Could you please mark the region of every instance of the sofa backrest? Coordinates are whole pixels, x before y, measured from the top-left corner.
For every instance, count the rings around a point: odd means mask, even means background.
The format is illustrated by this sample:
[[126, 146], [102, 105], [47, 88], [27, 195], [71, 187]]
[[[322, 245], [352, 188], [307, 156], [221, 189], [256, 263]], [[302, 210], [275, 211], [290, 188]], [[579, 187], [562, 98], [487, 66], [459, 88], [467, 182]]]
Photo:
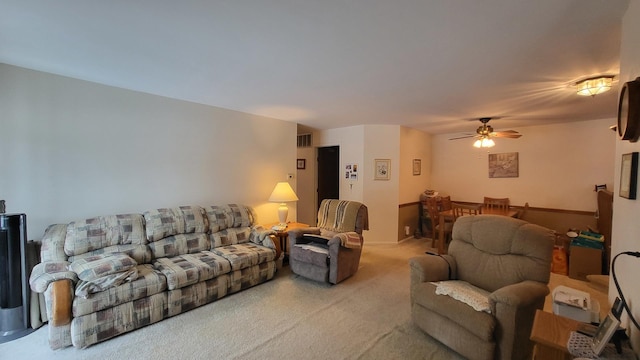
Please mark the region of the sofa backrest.
[[245, 205], [229, 204], [221, 206], [209, 206], [204, 208], [197, 206], [185, 206], [150, 210], [140, 214], [109, 215], [74, 221], [68, 224], [53, 224], [47, 228], [42, 239], [41, 261], [72, 261], [94, 255], [112, 252], [124, 252], [136, 260], [139, 264], [150, 263], [156, 258], [169, 257], [206, 250], [221, 246], [244, 243], [250, 240], [251, 229], [257, 220], [253, 208]]
[[205, 215], [204, 209], [198, 206], [183, 206], [174, 208], [164, 208], [146, 211], [143, 214], [146, 225], [146, 237], [149, 242], [148, 245], [154, 258], [169, 257], [202, 251], [210, 248], [208, 238], [206, 234], [209, 229], [209, 224], [208, 219]]
[[[70, 262], [89, 256], [112, 252], [125, 252], [139, 263], [145, 263], [151, 261], [144, 230], [144, 220], [140, 214], [123, 214], [119, 215], [100, 216], [88, 219], [73, 221], [66, 226], [66, 236], [64, 242], [64, 252]], [[53, 228], [60, 230], [60, 225]]]
[[507, 285], [513, 284], [526, 280], [548, 283], [550, 275], [550, 269], [554, 238], [552, 231], [543, 227], [520, 220], [504, 216], [490, 215], [472, 215], [458, 218], [454, 224], [451, 241], [448, 252], [456, 261], [458, 279], [466, 281], [474, 285], [491, 292]]
[[209, 237], [211, 248], [214, 248], [227, 245], [239, 244], [249, 242], [251, 233], [251, 227], [256, 223], [256, 216], [253, 208], [245, 205], [232, 204], [221, 206], [211, 206], [205, 207], [205, 211], [210, 223], [211, 231]]

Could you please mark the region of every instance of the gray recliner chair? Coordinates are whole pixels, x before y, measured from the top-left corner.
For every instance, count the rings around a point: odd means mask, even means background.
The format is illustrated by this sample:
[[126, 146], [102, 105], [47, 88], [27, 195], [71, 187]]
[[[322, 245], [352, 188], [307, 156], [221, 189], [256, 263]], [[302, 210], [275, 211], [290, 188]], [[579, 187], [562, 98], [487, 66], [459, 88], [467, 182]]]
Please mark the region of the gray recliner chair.
[[[458, 218], [454, 224], [452, 238], [447, 255], [424, 255], [410, 259], [411, 279], [411, 309], [413, 322], [430, 336], [465, 357], [471, 359], [495, 359], [514, 360], [531, 358], [533, 345], [529, 338], [536, 310], [543, 308], [545, 297], [549, 292], [548, 285], [554, 240], [553, 231], [524, 221], [503, 216], [489, 215], [473, 215]], [[460, 281], [450, 283], [449, 279]]]
[[363, 243], [363, 231], [368, 229], [368, 211], [366, 206], [359, 202], [330, 199], [325, 199], [321, 203], [318, 213], [318, 222], [316, 227], [302, 228], [295, 229], [288, 232], [289, 248], [289, 265], [294, 273], [313, 280], [336, 284], [356, 273], [358, 269]]

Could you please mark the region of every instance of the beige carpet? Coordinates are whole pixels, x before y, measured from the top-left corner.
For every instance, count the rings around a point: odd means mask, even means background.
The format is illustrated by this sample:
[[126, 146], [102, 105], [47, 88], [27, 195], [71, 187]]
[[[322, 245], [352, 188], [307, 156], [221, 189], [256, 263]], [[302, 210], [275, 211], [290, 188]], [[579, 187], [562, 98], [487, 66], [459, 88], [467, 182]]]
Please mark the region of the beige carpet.
[[0, 345], [0, 359], [222, 359], [458, 359], [459, 357], [429, 338], [410, 322], [409, 279], [408, 259], [429, 249], [430, 239], [411, 239], [396, 245], [374, 245], [366, 244], [359, 271], [356, 275], [335, 286], [310, 281], [292, 274], [286, 266], [269, 282], [226, 297], [218, 301], [82, 350], [71, 347], [55, 351], [49, 349], [46, 337], [46, 325], [33, 333], [22, 338]]
[[285, 267], [269, 282], [226, 297], [218, 301], [82, 350], [70, 347], [56, 351], [49, 350], [46, 338], [46, 325], [33, 333], [22, 338], [0, 345], [0, 359], [188, 359], [457, 359], [458, 357], [436, 343], [411, 324], [410, 316], [408, 259], [427, 250], [430, 243], [428, 239], [412, 239], [397, 245], [365, 245], [360, 267], [356, 275], [335, 286], [331, 286], [307, 280], [291, 273], [289, 267]]

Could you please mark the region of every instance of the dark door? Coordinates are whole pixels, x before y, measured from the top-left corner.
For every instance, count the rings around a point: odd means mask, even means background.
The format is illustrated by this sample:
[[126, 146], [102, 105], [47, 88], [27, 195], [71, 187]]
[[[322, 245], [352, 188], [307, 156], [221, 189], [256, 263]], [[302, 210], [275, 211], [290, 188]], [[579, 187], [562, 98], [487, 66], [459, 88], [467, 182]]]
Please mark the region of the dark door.
[[317, 208], [323, 199], [339, 199], [339, 146], [331, 146], [329, 147], [322, 147], [318, 148], [317, 182], [318, 186], [317, 192], [318, 197]]

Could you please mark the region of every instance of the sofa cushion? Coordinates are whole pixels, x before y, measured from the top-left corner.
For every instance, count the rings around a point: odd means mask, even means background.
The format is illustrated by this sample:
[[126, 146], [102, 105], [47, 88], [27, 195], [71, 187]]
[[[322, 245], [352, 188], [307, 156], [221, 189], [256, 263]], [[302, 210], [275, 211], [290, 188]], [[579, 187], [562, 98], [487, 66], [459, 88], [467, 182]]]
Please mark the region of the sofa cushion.
[[183, 206], [175, 208], [163, 208], [144, 212], [144, 218], [146, 222], [146, 236], [149, 242], [157, 241], [170, 236], [182, 234], [195, 233], [207, 233], [209, 228], [208, 221], [202, 208], [198, 206]]
[[226, 229], [233, 226], [233, 218], [230, 212], [228, 207], [224, 206], [209, 206], [204, 208], [209, 224], [209, 230], [213, 233]]
[[275, 250], [251, 243], [246, 243], [244, 244], [239, 244], [220, 247], [212, 249], [213, 252], [225, 258], [230, 262], [232, 270], [238, 270], [263, 263], [269, 261], [273, 261], [275, 258]]
[[228, 208], [232, 216], [233, 221], [232, 222], [232, 227], [250, 227], [254, 222], [255, 217], [251, 208], [247, 206], [235, 204], [229, 204]]
[[71, 262], [93, 256], [114, 253], [123, 253], [134, 259], [138, 264], [151, 263], [152, 257], [152, 253], [147, 245], [139, 245], [127, 244], [125, 245], [116, 245], [98, 249], [82, 254], [68, 257], [68, 261]]
[[59, 261], [67, 261], [67, 256], [64, 251], [64, 246], [67, 230], [67, 224], [53, 224], [48, 226], [41, 240], [42, 244], [40, 252], [42, 262]]
[[83, 220], [73, 221], [67, 225], [67, 232], [64, 247], [65, 254], [69, 256], [78, 255], [110, 246], [130, 244], [135, 245], [145, 245], [147, 242], [144, 234], [143, 217], [139, 214], [125, 214], [123, 215], [114, 215], [97, 217]]
[[78, 274], [78, 279], [86, 281], [90, 281], [109, 275], [129, 270], [137, 265], [136, 261], [127, 255], [122, 253], [112, 253], [106, 254], [92, 256], [77, 260], [68, 265], [70, 270]]
[[225, 246], [245, 243], [249, 242], [251, 235], [251, 227], [242, 227], [240, 228], [230, 228], [210, 234], [209, 238], [211, 243], [211, 248], [223, 247]]
[[228, 261], [223, 257], [217, 254], [207, 251], [202, 251], [194, 254], [186, 254], [168, 258], [160, 258], [154, 263], [154, 267], [166, 276], [168, 289], [172, 290], [180, 288], [213, 278], [219, 275], [227, 273], [231, 271], [231, 267]]
[[125, 303], [130, 301], [139, 299], [162, 292], [167, 288], [166, 277], [149, 264], [143, 264], [136, 267], [138, 274], [138, 278], [131, 282], [124, 283], [120, 285], [92, 295], [86, 298], [75, 297], [73, 301], [73, 316], [77, 317]]
[[207, 250], [210, 248], [210, 244], [207, 235], [203, 233], [195, 233], [191, 234], [182, 234], [168, 237], [159, 241], [153, 242], [148, 245], [152, 253], [154, 259], [165, 257], [172, 257], [185, 254], [197, 253], [203, 250]]

